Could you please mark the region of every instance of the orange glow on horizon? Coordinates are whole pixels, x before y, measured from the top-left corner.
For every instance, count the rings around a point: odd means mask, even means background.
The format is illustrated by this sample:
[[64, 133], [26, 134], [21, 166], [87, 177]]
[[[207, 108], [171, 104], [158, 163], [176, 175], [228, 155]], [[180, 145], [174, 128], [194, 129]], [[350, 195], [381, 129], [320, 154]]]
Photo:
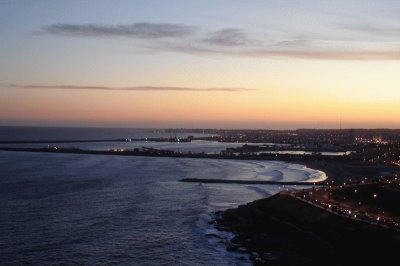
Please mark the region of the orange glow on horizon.
[[[196, 125], [196, 121], [201, 125], [230, 125], [240, 127], [267, 127], [272, 123], [280, 123], [288, 126], [291, 124], [312, 127], [332, 127], [337, 128], [340, 120], [344, 126], [353, 127], [360, 125], [367, 125], [374, 121], [376, 126], [383, 125], [394, 127], [398, 124], [398, 115], [400, 108], [396, 101], [366, 102], [339, 101], [332, 99], [297, 97], [288, 97], [277, 94], [273, 94], [260, 90], [248, 92], [159, 92], [155, 93], [149, 92], [70, 91], [66, 90], [53, 91], [42, 90], [33, 95], [25, 96], [23, 91], [19, 91], [18, 95], [10, 94], [0, 100], [4, 110], [0, 113], [0, 119], [5, 120], [26, 121], [27, 116], [32, 121], [64, 121], [85, 123], [105, 123], [110, 122], [120, 125], [151, 124], [170, 125]], [[16, 98], [21, 105], [11, 105], [6, 103], [17, 102]]]

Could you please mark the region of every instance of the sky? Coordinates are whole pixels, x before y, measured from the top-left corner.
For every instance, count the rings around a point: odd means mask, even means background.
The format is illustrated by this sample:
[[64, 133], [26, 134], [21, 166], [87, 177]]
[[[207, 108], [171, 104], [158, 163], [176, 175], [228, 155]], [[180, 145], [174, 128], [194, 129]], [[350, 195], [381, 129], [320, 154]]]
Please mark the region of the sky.
[[298, 0], [273, 1], [213, 0], [190, 1], [180, 0], [139, 1], [83, 0], [60, 1], [54, 0], [0, 0], [0, 125], [135, 127], [191, 127], [284, 129], [307, 128], [400, 128], [400, 0], [338, 0], [334, 1]]

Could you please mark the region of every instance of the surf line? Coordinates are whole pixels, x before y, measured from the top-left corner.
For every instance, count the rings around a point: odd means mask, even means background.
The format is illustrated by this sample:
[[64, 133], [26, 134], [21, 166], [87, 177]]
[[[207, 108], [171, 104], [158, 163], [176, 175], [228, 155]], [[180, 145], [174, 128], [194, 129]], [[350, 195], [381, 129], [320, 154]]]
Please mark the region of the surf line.
[[255, 180], [235, 180], [217, 179], [213, 179], [193, 178], [185, 178], [178, 181], [182, 182], [203, 183], [212, 183], [216, 184], [220, 183], [225, 184], [260, 184], [281, 185], [294, 185], [309, 186], [313, 186], [317, 185], [319, 186], [323, 185], [318, 183], [320, 182], [312, 182], [290, 181], [285, 182], [281, 181], [277, 181]]

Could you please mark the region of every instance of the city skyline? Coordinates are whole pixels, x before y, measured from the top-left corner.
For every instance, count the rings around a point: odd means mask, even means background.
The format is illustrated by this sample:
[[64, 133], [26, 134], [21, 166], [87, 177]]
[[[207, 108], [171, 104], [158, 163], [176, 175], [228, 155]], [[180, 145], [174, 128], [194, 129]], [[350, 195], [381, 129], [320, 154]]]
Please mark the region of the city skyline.
[[200, 127], [289, 129], [300, 128], [400, 128], [400, 78], [398, 74], [400, 67], [400, 21], [398, 17], [400, 6], [398, 1], [263, 1], [246, 2], [240, 1], [122, 1], [102, 1], [0, 1], [0, 125], [139, 127]]

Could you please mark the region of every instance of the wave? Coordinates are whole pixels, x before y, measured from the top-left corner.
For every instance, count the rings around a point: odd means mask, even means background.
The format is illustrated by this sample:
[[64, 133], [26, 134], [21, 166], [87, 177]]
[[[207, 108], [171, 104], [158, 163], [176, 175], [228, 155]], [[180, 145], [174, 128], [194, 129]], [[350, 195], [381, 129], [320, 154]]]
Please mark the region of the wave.
[[271, 171], [261, 172], [257, 173], [257, 179], [259, 179], [269, 181], [285, 181], [284, 178], [284, 174], [282, 171], [278, 170], [273, 170]]
[[271, 196], [271, 193], [264, 189], [258, 186], [246, 186], [247, 189], [254, 191], [263, 197], [267, 197]]

